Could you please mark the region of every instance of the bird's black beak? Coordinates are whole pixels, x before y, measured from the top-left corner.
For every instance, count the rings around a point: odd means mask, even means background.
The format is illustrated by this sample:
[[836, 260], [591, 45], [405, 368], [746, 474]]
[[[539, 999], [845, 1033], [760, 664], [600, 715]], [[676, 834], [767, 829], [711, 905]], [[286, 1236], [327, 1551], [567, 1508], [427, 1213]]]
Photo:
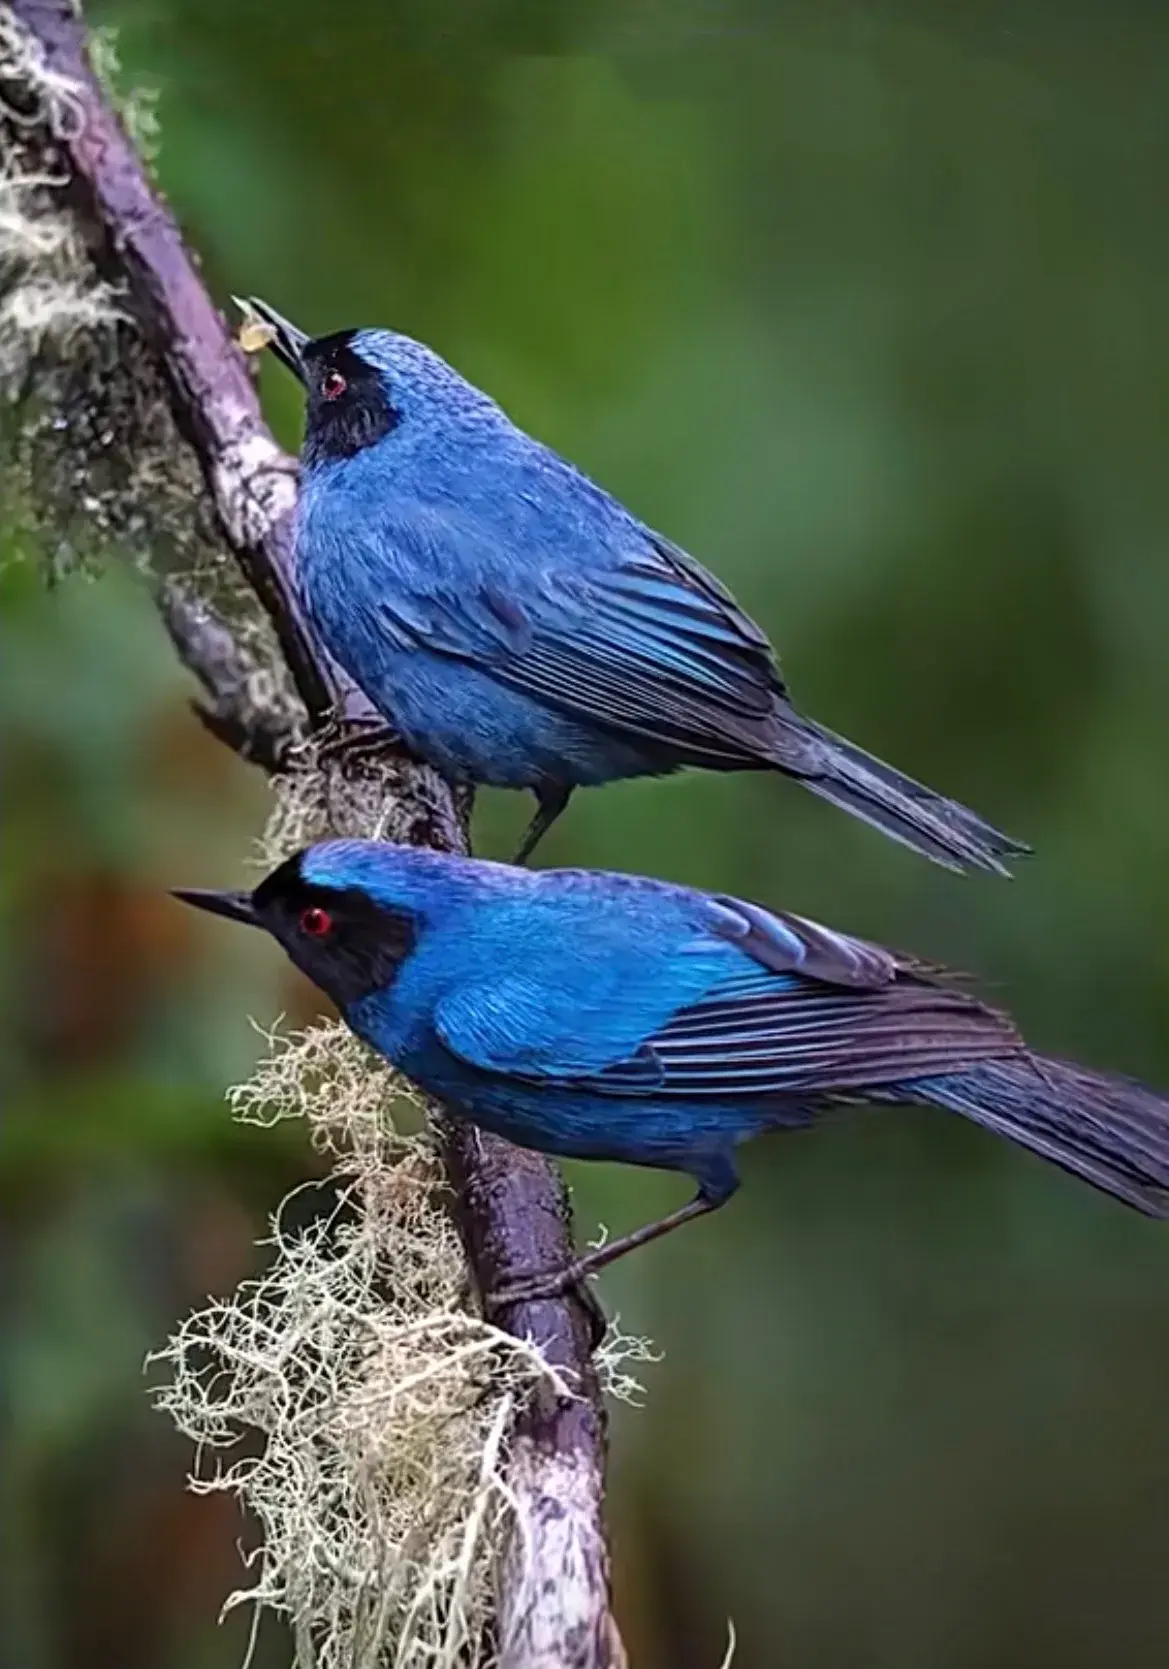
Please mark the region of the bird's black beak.
[[239, 298], [233, 296], [232, 300], [242, 313], [257, 319], [273, 331], [274, 335], [267, 345], [275, 355], [303, 384], [306, 380], [304, 350], [311, 338], [295, 326], [258, 297]]
[[253, 904], [251, 893], [205, 889], [173, 889], [170, 896], [195, 907], [240, 922], [257, 927], [261, 925]]

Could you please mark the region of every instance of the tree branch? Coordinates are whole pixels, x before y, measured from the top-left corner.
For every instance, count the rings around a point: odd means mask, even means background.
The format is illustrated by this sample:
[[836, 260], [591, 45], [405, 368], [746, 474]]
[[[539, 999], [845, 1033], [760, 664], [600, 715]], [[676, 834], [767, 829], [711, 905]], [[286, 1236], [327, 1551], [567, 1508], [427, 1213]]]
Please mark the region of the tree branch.
[[246, 760], [273, 774], [291, 767], [297, 732], [294, 714], [280, 713], [255, 692], [259, 666], [208, 601], [195, 595], [178, 581], [166, 581], [157, 589], [155, 601], [179, 659], [197, 676], [208, 700], [191, 702], [194, 712], [211, 734]]
[[[163, 204], [90, 68], [83, 27], [70, 0], [10, 0], [9, 13], [38, 43], [47, 70], [68, 80], [79, 118], [50, 138], [63, 169], [62, 202], [76, 218], [99, 272], [116, 285], [122, 306], [159, 362], [174, 423], [198, 461], [222, 539], [271, 620], [305, 714], [290, 713], [257, 694], [256, 664], [227, 622], [191, 589], [168, 581], [156, 595], [175, 649], [207, 693], [198, 713], [216, 737], [269, 771], [290, 769], [301, 733], [320, 734], [335, 716], [369, 721], [373, 710], [314, 647], [297, 605], [290, 524], [296, 496], [296, 463], [281, 450], [264, 423], [248, 367], [205, 287], [169, 209]], [[588, 1318], [570, 1298], [515, 1305], [506, 1320], [512, 1331], [535, 1339], [553, 1365], [581, 1391], [574, 1401], [543, 1395], [523, 1410], [511, 1435], [508, 1479], [523, 1528], [502, 1564], [499, 1601], [501, 1669], [619, 1669], [625, 1657], [609, 1608], [609, 1559], [603, 1523], [605, 1441], [603, 1409], [590, 1355]], [[517, 1275], [563, 1264], [573, 1255], [564, 1183], [549, 1162], [453, 1119], [443, 1118], [442, 1137], [468, 1259], [481, 1291]], [[393, 805], [394, 836], [454, 852], [466, 852], [466, 806], [433, 771], [386, 744], [378, 758]]]

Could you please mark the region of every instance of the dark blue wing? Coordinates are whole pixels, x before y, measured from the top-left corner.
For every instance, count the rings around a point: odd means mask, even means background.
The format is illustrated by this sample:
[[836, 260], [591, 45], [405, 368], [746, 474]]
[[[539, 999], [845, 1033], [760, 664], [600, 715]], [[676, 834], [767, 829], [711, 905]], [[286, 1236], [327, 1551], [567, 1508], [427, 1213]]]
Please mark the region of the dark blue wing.
[[938, 981], [930, 967], [795, 916], [773, 913], [735, 898], [692, 895], [684, 923], [638, 913], [642, 902], [681, 896], [626, 877], [575, 877], [605, 883], [600, 894], [581, 884], [570, 910], [565, 875], [548, 874], [547, 899], [556, 906], [545, 931], [534, 931], [530, 895], [518, 966], [505, 966], [510, 935], [483, 944], [482, 975], [445, 993], [435, 1009], [435, 1028], [446, 1048], [480, 1069], [531, 1082], [555, 1082], [602, 1094], [710, 1097], [840, 1093], [948, 1071], [984, 1058], [1014, 1053], [1021, 1045], [1010, 1021], [961, 990]]
[[978, 1060], [1012, 1054], [1021, 1046], [1011, 1022], [960, 991], [930, 982], [905, 979], [876, 991], [834, 989], [800, 977], [757, 974], [712, 990], [699, 1002], [681, 1010], [643, 1044], [636, 1055], [587, 1080], [594, 1090], [614, 1094], [662, 1094], [690, 1097], [814, 1093], [845, 1094], [895, 1082], [944, 1073]]
[[397, 505], [378, 529], [379, 551], [394, 550], [396, 572], [376, 603], [380, 630], [397, 642], [472, 661], [508, 685], [556, 706], [715, 763], [740, 761], [787, 748], [796, 756], [807, 743], [779, 731], [774, 714], [786, 691], [767, 638], [716, 580], [678, 548], [646, 532], [641, 547], [611, 566], [576, 566], [555, 559], [519, 564], [513, 555], [494, 546], [477, 523], [445, 508]]
[[499, 670], [502, 680], [544, 699], [714, 763], [773, 753], [781, 745], [774, 713], [785, 692], [776, 660], [765, 636], [717, 581], [675, 547], [656, 539], [642, 552], [611, 568], [566, 576], [562, 582], [579, 606], [573, 622], [562, 611], [536, 610], [531, 614], [532, 636], [528, 650]]

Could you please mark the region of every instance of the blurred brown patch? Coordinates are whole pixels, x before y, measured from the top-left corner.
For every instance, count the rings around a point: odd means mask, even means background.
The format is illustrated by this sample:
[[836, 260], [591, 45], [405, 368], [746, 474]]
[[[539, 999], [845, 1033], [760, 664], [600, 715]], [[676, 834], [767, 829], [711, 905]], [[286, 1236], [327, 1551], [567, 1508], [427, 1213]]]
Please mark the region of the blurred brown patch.
[[227, 747], [213, 737], [200, 722], [188, 704], [167, 705], [158, 714], [145, 748], [145, 761], [150, 780], [161, 792], [170, 793], [181, 799], [222, 793], [247, 769]]
[[31, 976], [25, 987], [27, 1033], [45, 1066], [88, 1066], [114, 1058], [125, 1049], [155, 986], [190, 956], [190, 927], [164, 894], [128, 886], [119, 877], [99, 873], [57, 876], [34, 894], [24, 941], [30, 948]]

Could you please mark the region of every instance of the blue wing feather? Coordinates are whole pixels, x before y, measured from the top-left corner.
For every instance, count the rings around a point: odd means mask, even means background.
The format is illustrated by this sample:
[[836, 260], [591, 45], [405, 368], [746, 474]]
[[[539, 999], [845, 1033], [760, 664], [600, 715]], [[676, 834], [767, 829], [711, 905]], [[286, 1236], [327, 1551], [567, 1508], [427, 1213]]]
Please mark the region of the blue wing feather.
[[[675, 915], [637, 920], [635, 893], [618, 916], [587, 914], [588, 898], [582, 887], [580, 914], [564, 915], [525, 942], [523, 970], [469, 982], [444, 995], [436, 1008], [435, 1027], [448, 1050], [484, 1070], [536, 1082], [553, 1080], [600, 1094], [690, 1097], [815, 1093], [830, 1094], [944, 1072], [980, 1059], [1011, 1053], [1020, 1045], [1010, 1021], [950, 985], [939, 983], [925, 966], [797, 917], [777, 915], [734, 898], [690, 898], [689, 919], [680, 925]], [[659, 889], [644, 898], [674, 899], [673, 889]]]
[[[741, 987], [714, 989], [700, 1002], [682, 1010], [642, 1044], [638, 1056], [612, 1066], [589, 1080], [589, 1087], [602, 1093], [639, 1094], [652, 1087], [657, 1093], [686, 1097], [812, 1093], [835, 1094], [953, 1070], [957, 1065], [1014, 1051], [1019, 1046], [1011, 1024], [957, 989], [908, 979], [875, 991], [828, 989], [800, 977], [772, 975], [769, 989], [744, 994]], [[651, 1079], [650, 1062], [657, 1062], [657, 1076]]]
[[609, 564], [578, 564], [553, 549], [517, 556], [477, 521], [450, 507], [396, 502], [354, 525], [352, 536], [367, 553], [352, 560], [376, 582], [368, 587], [380, 631], [392, 642], [468, 661], [516, 689], [580, 716], [718, 761], [753, 759], [777, 745], [774, 711], [786, 692], [768, 640], [717, 581], [675, 547], [630, 523], [628, 553], [617, 553]]

